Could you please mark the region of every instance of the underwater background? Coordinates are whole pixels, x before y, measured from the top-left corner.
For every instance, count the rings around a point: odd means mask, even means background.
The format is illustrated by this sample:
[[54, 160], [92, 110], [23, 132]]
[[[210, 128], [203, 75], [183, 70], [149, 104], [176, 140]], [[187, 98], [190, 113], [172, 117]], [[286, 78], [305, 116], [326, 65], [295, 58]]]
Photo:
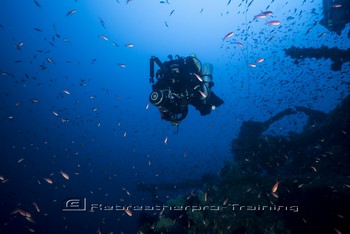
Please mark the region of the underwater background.
[[[258, 1], [169, 0], [165, 1], [117, 0], [92, 1], [70, 0], [65, 1], [51, 0], [1, 0], [0, 5], [0, 146], [0, 233], [339, 233], [349, 233], [350, 167], [349, 154], [350, 130], [349, 71], [350, 27], [347, 23], [342, 30], [334, 31], [321, 24], [325, 12], [350, 11], [346, 1], [290, 1], [280, 0]], [[202, 63], [212, 63], [214, 67], [214, 92], [226, 102], [206, 116], [201, 116], [193, 107], [178, 129], [160, 118], [158, 110], [149, 103], [150, 85], [150, 58], [155, 55], [162, 61], [168, 61], [168, 55], [190, 56], [193, 52]]]

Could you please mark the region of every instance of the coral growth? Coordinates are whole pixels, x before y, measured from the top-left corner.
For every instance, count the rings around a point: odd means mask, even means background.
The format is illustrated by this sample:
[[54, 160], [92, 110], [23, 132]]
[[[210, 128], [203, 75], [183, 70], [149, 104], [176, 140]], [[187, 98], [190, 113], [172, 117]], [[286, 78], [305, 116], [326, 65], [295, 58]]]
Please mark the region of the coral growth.
[[[296, 107], [295, 110], [288, 109], [264, 122], [247, 121], [243, 123], [238, 138], [232, 141], [232, 152], [234, 156], [234, 161], [227, 160], [220, 172], [220, 178], [216, 181], [212, 181], [204, 184], [201, 190], [168, 201], [167, 205], [182, 206], [182, 210], [168, 210], [163, 213], [156, 224], [156, 232], [170, 233], [261, 233], [334, 233], [338, 231], [344, 233], [348, 232], [346, 223], [349, 222], [350, 212], [347, 208], [350, 204], [350, 183], [349, 179], [350, 163], [350, 96], [348, 96], [341, 105], [329, 114], [324, 113], [303, 107]], [[286, 116], [298, 112], [302, 112], [308, 116], [308, 123], [300, 134], [291, 134], [287, 136], [264, 136], [263, 132], [276, 121]]]

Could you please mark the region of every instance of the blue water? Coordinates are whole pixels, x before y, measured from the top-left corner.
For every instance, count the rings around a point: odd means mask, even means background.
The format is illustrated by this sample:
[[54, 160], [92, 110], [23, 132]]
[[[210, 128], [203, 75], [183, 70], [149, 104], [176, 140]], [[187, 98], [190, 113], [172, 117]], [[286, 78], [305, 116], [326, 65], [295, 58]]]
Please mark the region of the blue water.
[[[0, 163], [0, 174], [3, 178], [0, 188], [0, 233], [96, 233], [99, 229], [103, 233], [137, 233], [138, 211], [130, 217], [123, 211], [69, 212], [62, 211], [62, 204], [68, 198], [85, 198], [91, 203], [130, 205], [152, 205], [151, 194], [137, 189], [138, 183], [155, 184], [170, 183], [175, 185], [187, 180], [198, 180], [206, 173], [217, 175], [225, 159], [232, 160], [231, 143], [237, 135], [242, 122], [247, 120], [262, 121], [287, 108], [304, 106], [328, 113], [336, 107], [350, 91], [343, 81], [349, 81], [349, 64], [344, 64], [342, 71], [331, 71], [331, 60], [306, 59], [297, 64], [283, 53], [290, 46], [305, 47], [336, 47], [349, 50], [348, 25], [340, 36], [316, 23], [322, 19], [322, 1], [253, 1], [249, 7], [246, 1], [202, 1], [172, 1], [166, 2], [133, 0], [128, 2], [111, 0], [99, 1], [77, 1], [39, 0], [35, 1], [3, 0], [0, 4], [0, 111], [1, 152]], [[170, 123], [160, 119], [158, 109], [150, 104], [148, 98], [151, 91], [149, 80], [149, 58], [156, 55], [161, 61], [166, 61], [168, 55], [187, 56], [194, 52], [200, 61], [214, 64], [214, 92], [226, 102], [207, 116], [202, 116], [192, 106], [187, 117], [179, 126], [178, 133]], [[290, 131], [300, 132], [306, 121], [303, 116], [295, 115], [282, 120], [269, 130], [271, 134], [286, 134]], [[175, 189], [159, 191], [158, 199], [164, 201], [186, 191]], [[265, 19], [254, 19], [254, 16], [266, 10], [273, 11], [272, 15]], [[16, 208], [29, 212], [34, 222], [25, 219]], [[247, 66], [260, 58], [265, 59], [255, 67]], [[282, 22], [279, 26], [267, 24], [271, 19]], [[222, 40], [228, 32], [235, 32], [231, 38]], [[62, 176], [61, 170], [70, 176], [68, 180]], [[41, 209], [38, 213], [33, 202]], [[52, 179], [50, 185], [44, 178]]]

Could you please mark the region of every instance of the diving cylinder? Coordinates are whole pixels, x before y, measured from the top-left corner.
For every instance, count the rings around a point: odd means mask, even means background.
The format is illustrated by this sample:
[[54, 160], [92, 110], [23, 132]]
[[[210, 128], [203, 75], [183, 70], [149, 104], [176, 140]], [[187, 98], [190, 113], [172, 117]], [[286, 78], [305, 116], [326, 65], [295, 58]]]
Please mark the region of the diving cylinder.
[[205, 82], [209, 85], [210, 82], [213, 82], [213, 76], [212, 78], [213, 70], [213, 65], [209, 63], [206, 63], [202, 64], [201, 74], [200, 72], [200, 74], [204, 82]]
[[202, 96], [201, 99], [204, 100], [210, 97], [210, 88], [213, 81], [212, 72], [213, 74], [213, 65], [209, 63], [204, 63], [203, 65], [202, 63], [202, 68], [200, 73], [201, 77], [202, 78], [204, 82], [201, 87], [205, 95]]
[[194, 71], [198, 74], [199, 74], [202, 68], [201, 62], [200, 61], [193, 52], [192, 54], [188, 57], [192, 59], [194, 64], [197, 71]]

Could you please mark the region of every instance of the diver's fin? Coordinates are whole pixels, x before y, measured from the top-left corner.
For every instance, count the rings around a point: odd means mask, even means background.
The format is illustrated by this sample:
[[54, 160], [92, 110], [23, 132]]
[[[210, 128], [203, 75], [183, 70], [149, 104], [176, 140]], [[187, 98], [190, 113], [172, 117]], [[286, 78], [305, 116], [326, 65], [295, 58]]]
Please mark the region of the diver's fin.
[[208, 102], [213, 106], [217, 107], [223, 104], [225, 102], [222, 99], [215, 95], [215, 94], [212, 90], [211, 92], [211, 96], [209, 100], [206, 101]]

